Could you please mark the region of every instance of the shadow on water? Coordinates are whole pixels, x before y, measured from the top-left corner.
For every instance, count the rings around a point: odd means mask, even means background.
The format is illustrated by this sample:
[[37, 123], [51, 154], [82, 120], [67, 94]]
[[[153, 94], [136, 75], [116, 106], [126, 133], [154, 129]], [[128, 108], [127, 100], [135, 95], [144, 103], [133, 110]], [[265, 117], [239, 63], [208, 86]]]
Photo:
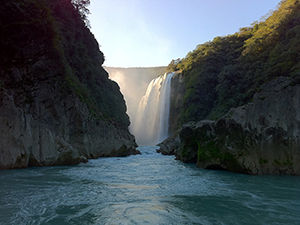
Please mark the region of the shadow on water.
[[0, 171], [0, 224], [114, 224], [299, 224], [300, 200], [300, 178], [291, 176], [252, 176], [221, 171], [204, 170], [196, 168], [194, 164], [186, 164], [174, 160], [174, 156], [165, 156], [156, 153], [156, 147], [140, 147], [142, 154], [123, 158], [103, 158], [92, 160], [88, 163], [74, 166], [62, 166]]

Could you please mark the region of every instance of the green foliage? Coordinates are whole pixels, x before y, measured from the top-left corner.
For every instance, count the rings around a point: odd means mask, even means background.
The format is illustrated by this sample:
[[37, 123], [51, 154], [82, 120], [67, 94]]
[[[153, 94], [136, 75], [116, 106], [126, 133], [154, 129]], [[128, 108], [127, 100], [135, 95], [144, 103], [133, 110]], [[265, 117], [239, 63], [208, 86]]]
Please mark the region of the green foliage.
[[262, 21], [254, 23], [252, 27], [248, 27], [242, 28], [235, 34], [222, 37], [217, 37], [211, 41], [197, 46], [195, 50], [188, 53], [185, 58], [174, 60], [170, 63], [169, 68], [173, 70], [180, 70], [185, 77], [186, 91], [183, 108], [181, 114], [181, 122], [195, 121], [207, 118], [213, 119], [217, 119], [227, 113], [230, 108], [237, 107], [250, 102], [254, 95], [264, 83], [282, 76], [290, 77], [294, 79], [295, 83], [299, 83], [300, 67], [300, 4], [298, 0], [282, 0], [278, 6], [277, 10], [273, 11], [269, 17]]
[[264, 160], [261, 156], [259, 162], [261, 164], [267, 164], [268, 162], [269, 161], [265, 159]]
[[57, 57], [57, 49], [53, 49], [53, 42], [58, 39], [58, 37], [55, 28], [54, 20], [51, 16], [51, 11], [47, 6], [45, 1], [32, 1], [10, 0], [2, 4], [0, 10], [0, 26], [1, 36], [0, 40], [1, 58], [1, 63], [4, 67], [12, 64], [13, 63], [18, 65], [16, 66], [21, 66], [30, 65], [31, 62], [35, 62], [40, 56], [42, 54], [48, 54], [48, 57], [53, 58]]
[[[1, 81], [6, 88], [10, 88], [17, 89], [19, 94], [30, 93], [38, 83], [46, 81], [51, 85], [57, 85], [54, 83], [59, 83], [62, 89], [75, 94], [81, 99], [81, 101], [87, 104], [91, 112], [98, 117], [106, 118], [113, 122], [128, 126], [129, 122], [123, 97], [116, 83], [109, 80], [107, 72], [102, 67], [104, 60], [104, 55], [99, 49], [99, 45], [90, 31], [87, 26], [88, 0], [32, 0], [28, 1], [20, 0], [7, 0], [0, 6], [0, 67]], [[15, 76], [14, 68], [18, 68], [21, 75]]]
[[225, 166], [234, 170], [240, 170], [240, 166], [237, 160], [234, 156], [227, 152], [222, 152], [219, 148], [217, 144], [214, 140], [210, 140], [205, 142], [202, 144], [196, 139], [198, 146], [198, 153], [197, 162], [209, 162], [217, 160], [222, 164], [227, 165]]
[[202, 145], [201, 145], [199, 141], [197, 139], [198, 149], [198, 162], [201, 161], [207, 161], [211, 159], [222, 158], [224, 158], [224, 156], [220, 151], [218, 147], [214, 141], [209, 141]]
[[180, 69], [176, 66], [179, 65], [181, 63], [181, 59], [179, 58], [176, 60], [172, 60], [168, 66], [167, 69], [167, 71], [177, 71]]
[[287, 160], [274, 159], [273, 165], [282, 166], [293, 166], [293, 162], [292, 159], [288, 158], [285, 159]]
[[87, 8], [90, 4], [90, 0], [71, 0], [72, 3], [78, 13], [83, 21], [84, 21], [88, 28], [89, 26], [90, 28], [89, 20], [88, 22], [87, 15], [91, 13], [90, 12], [88, 8]]

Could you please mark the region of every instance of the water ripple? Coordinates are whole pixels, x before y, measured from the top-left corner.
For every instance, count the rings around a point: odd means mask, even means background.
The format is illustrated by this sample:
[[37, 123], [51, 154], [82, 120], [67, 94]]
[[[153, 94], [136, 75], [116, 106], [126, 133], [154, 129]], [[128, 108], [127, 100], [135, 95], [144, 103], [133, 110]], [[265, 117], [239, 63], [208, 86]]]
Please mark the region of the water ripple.
[[244, 224], [300, 224], [300, 178], [291, 176], [251, 176], [221, 171], [212, 171], [199, 169], [193, 165], [175, 161], [173, 156], [165, 156], [155, 153], [155, 148], [146, 147], [139, 149], [145, 154], [123, 158], [103, 158], [92, 160], [88, 163], [74, 166], [68, 166], [33, 168], [17, 170], [0, 171], [0, 225], [13, 224], [114, 224]]

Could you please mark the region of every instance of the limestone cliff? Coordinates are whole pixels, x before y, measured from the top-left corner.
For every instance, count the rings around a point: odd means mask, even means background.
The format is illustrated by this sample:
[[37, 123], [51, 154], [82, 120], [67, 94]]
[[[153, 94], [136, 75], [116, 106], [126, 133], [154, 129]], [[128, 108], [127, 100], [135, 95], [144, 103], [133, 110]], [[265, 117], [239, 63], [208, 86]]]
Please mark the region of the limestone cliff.
[[[300, 60], [299, 43], [300, 31], [299, 27], [300, 11], [300, 2], [296, 0], [280, 1], [275, 10], [264, 19], [247, 27], [241, 28], [234, 34], [215, 38], [211, 41], [199, 45], [182, 59], [172, 60], [167, 69], [180, 72], [184, 78], [185, 91], [179, 117], [182, 128], [180, 134], [180, 152], [174, 144], [175, 139], [169, 139], [160, 144], [162, 153], [174, 152], [178, 158], [185, 162], [197, 163], [198, 167], [217, 169], [225, 169], [237, 172], [253, 174], [300, 174], [299, 167], [299, 100]], [[172, 127], [175, 120], [171, 119]]]
[[55, 88], [50, 88], [44, 85], [38, 92], [32, 103], [26, 105], [22, 108], [16, 105], [14, 97], [5, 91], [1, 93], [0, 114], [0, 134], [1, 138], [0, 145], [0, 169], [19, 168], [24, 168], [30, 166], [45, 166], [67, 164], [74, 164], [78, 163], [82, 160], [106, 156], [125, 156], [137, 153], [134, 137], [130, 134], [126, 128], [113, 124], [109, 121], [94, 118], [90, 113], [88, 109], [75, 95], [63, 96], [56, 92]]
[[210, 169], [221, 169], [250, 174], [285, 174], [300, 175], [300, 100], [300, 85], [288, 78], [281, 77], [263, 85], [260, 91], [254, 95], [253, 101], [247, 105], [230, 110], [228, 114], [217, 121], [210, 121], [206, 120], [195, 123], [186, 124], [182, 129], [180, 133], [181, 146], [180, 147], [180, 152], [176, 157], [185, 162], [197, 162], [198, 167]]
[[0, 41], [0, 148], [0, 169], [19, 168], [30, 166], [43, 166], [67, 164], [75, 164], [88, 159], [105, 156], [125, 156], [138, 153], [134, 137], [128, 131], [129, 122], [124, 99], [117, 84], [108, 79], [108, 73], [101, 67], [104, 57], [95, 38], [86, 26], [86, 17], [82, 14], [84, 5], [78, 8], [75, 1], [55, 0], [24, 1], [18, 0], [8, 0], [0, 6], [0, 30], [1, 34]]

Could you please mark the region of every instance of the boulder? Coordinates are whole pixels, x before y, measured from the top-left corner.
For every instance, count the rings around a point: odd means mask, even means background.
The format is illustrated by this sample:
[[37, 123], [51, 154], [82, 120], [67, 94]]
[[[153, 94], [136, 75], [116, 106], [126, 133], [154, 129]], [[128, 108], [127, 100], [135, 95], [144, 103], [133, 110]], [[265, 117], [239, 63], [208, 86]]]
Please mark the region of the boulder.
[[162, 142], [156, 145], [160, 147], [157, 151], [157, 152], [162, 154], [165, 155], [173, 155], [177, 154], [178, 151], [179, 153], [180, 146], [179, 131], [176, 132], [176, 133]]

